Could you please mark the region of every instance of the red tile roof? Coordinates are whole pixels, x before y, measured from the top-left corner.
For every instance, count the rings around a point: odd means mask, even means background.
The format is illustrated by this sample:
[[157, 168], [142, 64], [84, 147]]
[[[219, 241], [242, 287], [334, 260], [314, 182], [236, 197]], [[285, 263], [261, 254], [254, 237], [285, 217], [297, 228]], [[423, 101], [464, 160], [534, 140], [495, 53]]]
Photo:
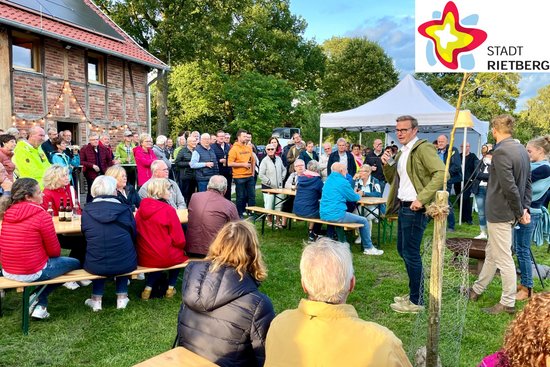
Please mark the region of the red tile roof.
[[6, 24], [16, 28], [32, 31], [32, 32], [98, 51], [149, 66], [155, 68], [164, 69], [168, 69], [167, 65], [142, 48], [129, 36], [123, 31], [109, 18], [104, 14], [89, 0], [82, 0], [85, 4], [91, 8], [103, 18], [105, 22], [112, 26], [116, 32], [120, 34], [124, 41], [114, 39], [95, 32], [83, 29], [71, 24], [39, 14], [32, 10], [23, 8], [15, 4], [2, 0], [0, 2], [0, 23]]

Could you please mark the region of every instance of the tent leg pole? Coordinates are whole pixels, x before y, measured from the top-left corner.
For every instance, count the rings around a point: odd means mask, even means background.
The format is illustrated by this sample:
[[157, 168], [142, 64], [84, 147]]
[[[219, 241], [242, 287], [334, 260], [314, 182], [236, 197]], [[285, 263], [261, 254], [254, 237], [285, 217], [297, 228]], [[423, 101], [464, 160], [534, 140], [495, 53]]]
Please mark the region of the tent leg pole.
[[[459, 225], [463, 224], [462, 223], [462, 211], [464, 196], [463, 189], [464, 191], [465, 170], [465, 165], [466, 153], [465, 155], [467, 140], [467, 127], [464, 127], [464, 133], [462, 149], [462, 171], [461, 192], [460, 198], [459, 213]], [[469, 197], [465, 199], [469, 200]]]

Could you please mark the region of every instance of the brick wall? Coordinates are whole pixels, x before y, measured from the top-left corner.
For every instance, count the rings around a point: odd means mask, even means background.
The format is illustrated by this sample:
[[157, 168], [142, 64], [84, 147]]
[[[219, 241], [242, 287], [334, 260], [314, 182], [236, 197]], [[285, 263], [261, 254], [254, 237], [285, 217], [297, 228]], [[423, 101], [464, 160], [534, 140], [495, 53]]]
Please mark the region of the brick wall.
[[[79, 124], [78, 128], [79, 144], [85, 144], [90, 128], [83, 120], [77, 104], [72, 97], [74, 96], [92, 123], [99, 127], [100, 132], [109, 131], [109, 127], [128, 125], [133, 132], [147, 132], [147, 118], [146, 114], [147, 96], [146, 85], [147, 67], [137, 64], [132, 64], [131, 69], [134, 85], [132, 90], [129, 63], [113, 56], [103, 55], [105, 60], [105, 84], [86, 83], [86, 50], [73, 46], [67, 51], [59, 41], [44, 38], [43, 45], [42, 72], [38, 73], [14, 68], [12, 82], [14, 112], [18, 116], [16, 124], [17, 128], [29, 128], [32, 120], [36, 120], [39, 124], [56, 127], [57, 121], [74, 122]], [[123, 129], [111, 129], [112, 144], [116, 144], [122, 139]], [[59, 99], [67, 74], [73, 96], [68, 92]], [[48, 113], [52, 115], [44, 124], [39, 119]], [[28, 120], [25, 124], [23, 118]]]

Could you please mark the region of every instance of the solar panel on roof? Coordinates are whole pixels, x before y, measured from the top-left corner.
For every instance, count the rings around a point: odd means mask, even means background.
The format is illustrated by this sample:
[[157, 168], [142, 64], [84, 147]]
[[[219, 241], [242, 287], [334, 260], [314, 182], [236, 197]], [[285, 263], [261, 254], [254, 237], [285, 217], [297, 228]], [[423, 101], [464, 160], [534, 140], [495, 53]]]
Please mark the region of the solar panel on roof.
[[46, 16], [54, 17], [79, 26], [94, 32], [103, 34], [121, 40], [125, 39], [109, 24], [92, 9], [81, 0], [10, 0], [14, 3], [19, 5], [42, 13]]

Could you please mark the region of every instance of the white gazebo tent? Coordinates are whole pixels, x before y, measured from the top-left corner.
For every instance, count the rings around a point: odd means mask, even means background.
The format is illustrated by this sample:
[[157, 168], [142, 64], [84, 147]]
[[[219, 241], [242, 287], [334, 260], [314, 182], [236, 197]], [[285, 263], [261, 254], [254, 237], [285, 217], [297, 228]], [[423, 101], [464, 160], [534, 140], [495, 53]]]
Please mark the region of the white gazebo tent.
[[[320, 146], [323, 140], [323, 128], [365, 132], [386, 132], [386, 144], [390, 144], [392, 141], [399, 145], [394, 132], [396, 118], [402, 115], [413, 115], [419, 122], [419, 137], [433, 141], [441, 134], [449, 135], [453, 125], [455, 113], [455, 108], [435, 93], [432, 88], [410, 75], [406, 75], [395, 87], [376, 99], [356, 108], [344, 111], [332, 113], [322, 113], [320, 119]], [[482, 144], [486, 142], [488, 130], [488, 122], [481, 121], [472, 115], [474, 126], [466, 138], [470, 144], [472, 152], [479, 153]], [[455, 139], [460, 144], [463, 140], [463, 132], [456, 130]]]

